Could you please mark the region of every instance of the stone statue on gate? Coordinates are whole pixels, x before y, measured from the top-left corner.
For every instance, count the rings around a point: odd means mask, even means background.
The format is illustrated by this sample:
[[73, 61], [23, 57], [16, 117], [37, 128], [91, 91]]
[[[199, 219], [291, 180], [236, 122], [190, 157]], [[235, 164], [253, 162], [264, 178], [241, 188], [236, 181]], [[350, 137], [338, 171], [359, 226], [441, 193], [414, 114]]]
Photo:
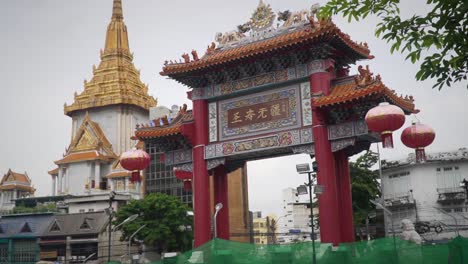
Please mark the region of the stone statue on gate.
[[416, 244], [420, 244], [422, 243], [422, 239], [420, 235], [415, 231], [415, 229], [414, 225], [412, 221], [408, 219], [404, 219], [401, 221], [402, 227], [402, 231], [401, 238], [404, 240], [416, 243]]

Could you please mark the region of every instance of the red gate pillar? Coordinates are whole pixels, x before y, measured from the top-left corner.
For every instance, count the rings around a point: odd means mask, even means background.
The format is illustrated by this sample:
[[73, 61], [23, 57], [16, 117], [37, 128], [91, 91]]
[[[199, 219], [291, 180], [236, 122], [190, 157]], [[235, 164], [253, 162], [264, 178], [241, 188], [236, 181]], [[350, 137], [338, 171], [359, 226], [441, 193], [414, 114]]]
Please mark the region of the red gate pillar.
[[194, 225], [194, 246], [197, 247], [202, 245], [210, 240], [211, 230], [210, 205], [210, 198], [209, 179], [206, 162], [204, 158], [204, 153], [205, 147], [208, 142], [208, 109], [206, 100], [198, 99], [193, 101], [193, 112], [195, 131], [195, 135], [193, 141], [193, 193]]
[[228, 183], [227, 174], [224, 166], [219, 166], [214, 169], [213, 175], [214, 189], [214, 201], [215, 205], [218, 203], [223, 203], [223, 208], [219, 212], [216, 219], [217, 235], [218, 238], [229, 240], [230, 236], [229, 208], [228, 197]]
[[[315, 108], [312, 101], [313, 134], [315, 147], [315, 157], [318, 167], [317, 179], [318, 183], [324, 187], [324, 192], [318, 196], [319, 208], [320, 234], [322, 242], [336, 244], [341, 242], [339, 210], [334, 156], [331, 148], [331, 144], [328, 138], [328, 131], [326, 123], [326, 115], [319, 109]], [[320, 61], [320, 69], [316, 69], [316, 72], [310, 75], [310, 82], [311, 94], [321, 94], [328, 95], [330, 91], [330, 82], [332, 74], [325, 69], [333, 67], [332, 61]]]
[[337, 178], [338, 199], [340, 212], [341, 226], [341, 242], [353, 242], [355, 238], [354, 235], [353, 214], [352, 203], [351, 182], [349, 170], [349, 162], [348, 157], [344, 150], [335, 153], [335, 157]]

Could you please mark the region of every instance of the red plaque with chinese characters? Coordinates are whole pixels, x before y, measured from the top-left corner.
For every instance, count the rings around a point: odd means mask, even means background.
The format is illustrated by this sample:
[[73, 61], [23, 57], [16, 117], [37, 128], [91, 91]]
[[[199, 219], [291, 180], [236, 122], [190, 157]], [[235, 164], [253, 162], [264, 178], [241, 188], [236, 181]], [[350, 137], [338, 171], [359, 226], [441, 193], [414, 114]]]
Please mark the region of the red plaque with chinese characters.
[[289, 117], [289, 99], [287, 98], [278, 100], [256, 104], [252, 105], [228, 110], [228, 127], [231, 128], [241, 127], [247, 125], [277, 120]]

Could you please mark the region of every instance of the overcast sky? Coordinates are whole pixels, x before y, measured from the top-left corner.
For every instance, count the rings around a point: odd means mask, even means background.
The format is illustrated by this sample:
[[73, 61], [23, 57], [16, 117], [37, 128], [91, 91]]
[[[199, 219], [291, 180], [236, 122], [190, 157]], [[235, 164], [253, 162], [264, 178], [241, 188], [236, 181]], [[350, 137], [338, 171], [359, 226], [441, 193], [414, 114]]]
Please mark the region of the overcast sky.
[[[63, 104], [72, 102], [74, 92], [83, 91], [83, 80], [92, 78], [92, 64], [99, 64], [99, 50], [104, 47], [105, 34], [111, 15], [112, 0], [0, 0], [0, 48], [2, 52], [0, 68], [1, 91], [0, 100], [0, 119], [2, 123], [0, 157], [0, 172], [2, 176], [9, 169], [20, 172], [27, 171], [38, 191], [35, 195], [49, 195], [51, 190], [51, 179], [47, 171], [54, 168], [53, 161], [59, 159], [70, 142], [71, 119], [63, 114]], [[216, 32], [226, 32], [247, 21], [258, 4], [257, 0], [216, 1], [212, 0], [195, 1], [183, 0], [162, 1], [149, 0], [124, 0], [124, 17], [129, 33], [130, 48], [134, 54], [134, 63], [141, 72], [142, 81], [149, 84], [151, 94], [158, 99], [159, 105], [190, 103], [186, 98], [187, 87], [159, 76], [164, 60], [179, 59], [181, 54], [196, 49], [201, 56], [213, 40]], [[418, 67], [405, 60], [403, 55], [389, 53], [389, 45], [373, 36], [377, 20], [373, 18], [357, 23], [350, 23], [339, 17], [335, 17], [334, 22], [355, 41], [367, 41], [374, 56], [373, 60], [359, 62], [363, 65], [369, 64], [372, 72], [381, 75], [384, 83], [399, 93], [413, 95], [421, 112], [417, 117], [424, 123], [431, 125], [437, 133], [436, 139], [429, 151], [451, 150], [468, 146], [468, 117], [466, 83], [453, 86], [440, 91], [432, 89], [432, 81], [416, 82], [414, 77]], [[252, 162], [248, 165], [250, 209], [280, 214], [281, 190], [287, 187], [295, 187], [305, 181], [305, 177], [295, 173], [295, 163], [310, 161], [307, 156], [290, 156], [290, 157]], [[314, 2], [303, 0], [265, 0], [276, 11], [308, 9]], [[411, 150], [401, 145], [398, 131], [395, 136], [395, 149], [382, 151], [383, 158], [392, 159], [405, 157]], [[401, 9], [408, 15], [425, 11], [425, 0], [405, 1]], [[413, 117], [409, 117], [405, 126], [409, 125]], [[321, 5], [326, 1], [318, 1]]]

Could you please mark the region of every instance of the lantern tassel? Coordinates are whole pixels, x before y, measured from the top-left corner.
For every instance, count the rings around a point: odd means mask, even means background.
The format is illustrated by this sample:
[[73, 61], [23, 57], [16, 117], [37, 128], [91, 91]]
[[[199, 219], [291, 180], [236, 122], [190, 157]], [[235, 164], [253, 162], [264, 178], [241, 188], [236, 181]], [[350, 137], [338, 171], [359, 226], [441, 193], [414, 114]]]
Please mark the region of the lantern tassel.
[[424, 148], [416, 148], [416, 161], [417, 163], [421, 163], [426, 161], [426, 157]]
[[133, 171], [131, 175], [130, 181], [133, 183], [136, 182], [140, 182], [141, 180], [140, 176], [140, 172], [138, 171]]
[[183, 187], [184, 191], [188, 192], [191, 191], [192, 191], [192, 185], [190, 180], [186, 180], [183, 182], [184, 186]]
[[382, 144], [383, 148], [392, 148], [394, 147], [393, 143], [392, 132], [382, 132], [381, 134]]

